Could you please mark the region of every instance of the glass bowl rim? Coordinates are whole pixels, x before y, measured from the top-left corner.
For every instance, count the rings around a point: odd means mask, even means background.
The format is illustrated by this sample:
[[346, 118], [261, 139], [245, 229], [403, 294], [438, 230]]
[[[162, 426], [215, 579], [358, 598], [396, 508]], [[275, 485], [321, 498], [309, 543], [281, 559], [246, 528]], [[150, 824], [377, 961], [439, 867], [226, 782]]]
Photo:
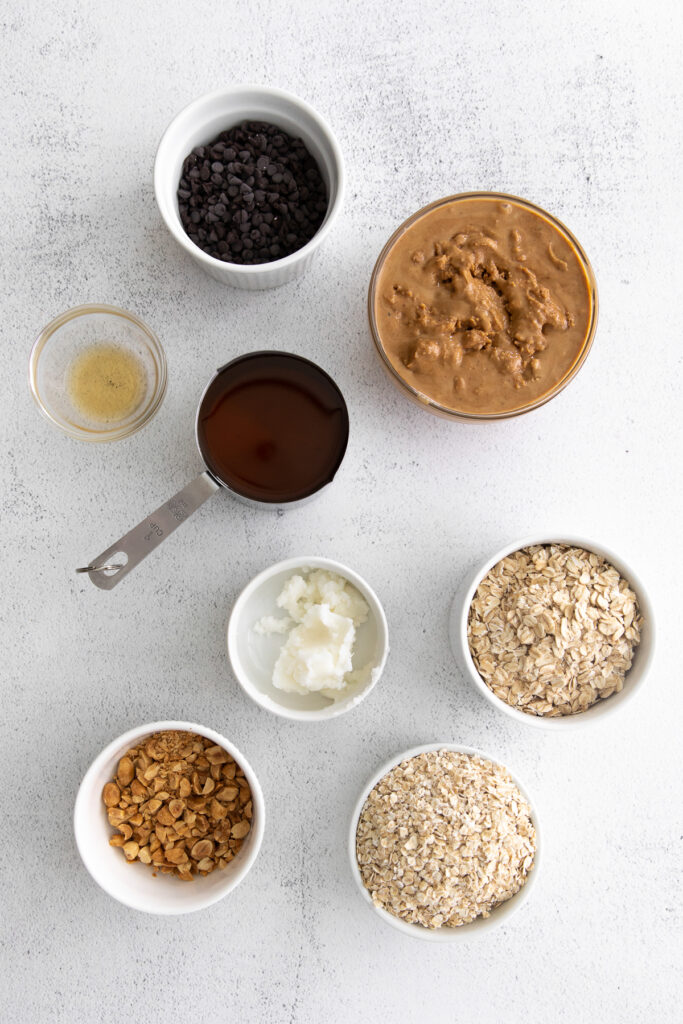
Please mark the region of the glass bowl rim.
[[[28, 378], [32, 396], [43, 416], [64, 433], [73, 438], [92, 443], [105, 443], [129, 437], [148, 423], [158, 411], [167, 390], [167, 364], [165, 352], [155, 332], [135, 314], [121, 307], [100, 303], [85, 303], [68, 309], [51, 320], [37, 335], [30, 352]], [[79, 317], [98, 313], [120, 317], [129, 321], [144, 333], [150, 343], [157, 372], [157, 381], [150, 399], [141, 414], [124, 427], [119, 426], [108, 430], [87, 430], [61, 422], [52, 412], [41, 396], [37, 381], [40, 357], [53, 335], [65, 324]]]
[[[555, 397], [571, 382], [583, 365], [591, 349], [597, 328], [599, 303], [596, 278], [591, 263], [577, 238], [563, 222], [540, 206], [528, 200], [513, 194], [486, 190], [476, 190], [453, 194], [436, 200], [418, 209], [397, 227], [383, 247], [374, 265], [369, 284], [367, 304], [370, 329], [374, 345], [382, 363], [394, 382], [421, 406], [438, 415], [456, 421], [482, 422], [503, 420], [524, 414], [542, 406]], [[550, 391], [534, 401], [519, 408], [502, 412], [482, 414], [455, 410], [436, 401], [414, 387], [401, 376], [388, 358], [381, 341], [375, 313], [375, 302], [378, 280], [387, 257], [397, 240], [420, 218], [433, 210], [449, 203], [470, 199], [498, 199], [516, 204], [541, 216], [568, 238], [576, 253], [586, 277], [591, 305], [589, 324], [583, 344], [575, 360], [567, 372]]]

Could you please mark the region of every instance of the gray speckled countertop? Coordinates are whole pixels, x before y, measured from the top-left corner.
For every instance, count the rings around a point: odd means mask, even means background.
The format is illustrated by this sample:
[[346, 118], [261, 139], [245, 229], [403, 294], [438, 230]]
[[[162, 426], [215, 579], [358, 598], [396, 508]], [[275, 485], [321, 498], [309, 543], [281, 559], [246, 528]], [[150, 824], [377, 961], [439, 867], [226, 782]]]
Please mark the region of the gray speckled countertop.
[[[680, 930], [680, 666], [672, 639], [680, 632], [680, 357], [681, 175], [680, 4], [672, 2], [397, 2], [208, 3], [56, 3], [2, 5], [2, 305], [3, 753], [0, 947], [3, 1019], [19, 1024], [189, 1020], [228, 1022], [427, 1022], [674, 1021], [682, 997], [674, 966]], [[386, 381], [372, 350], [365, 319], [365, 289], [376, 253], [400, 220], [428, 200], [475, 187], [520, 193], [554, 212], [578, 235], [594, 264], [602, 300], [598, 335], [586, 366], [564, 394], [530, 416], [480, 427], [444, 423], [409, 405]], [[649, 583], [658, 615], [660, 650], [645, 694], [615, 719], [566, 737], [517, 726], [479, 699], [450, 655], [446, 635], [447, 606], [467, 567], [512, 538], [549, 527], [594, 535], [632, 560]], [[366, 777], [395, 751], [439, 738], [481, 746], [516, 769], [536, 794], [545, 834], [545, 865], [533, 900], [510, 923], [481, 941], [452, 947], [417, 943], [384, 926], [360, 901], [348, 869], [345, 845], [349, 812]], [[170, 238], [156, 210], [150, 179], [156, 142], [173, 113], [204, 91], [245, 80], [279, 85], [305, 97], [331, 120], [346, 155], [350, 183], [341, 219], [310, 273], [297, 284], [261, 294], [229, 290], [203, 275]], [[261, 853], [249, 878], [228, 898], [196, 916], [155, 920], [115, 904], [86, 874], [75, 848], [70, 821], [76, 789], [89, 763], [108, 741], [133, 725], [165, 717], [192, 719], [226, 733], [249, 758], [263, 784], [270, 817]], [[113, 593], [101, 593], [72, 572], [199, 471], [192, 427], [197, 398], [212, 369], [241, 352], [266, 345], [295, 350], [324, 364], [346, 392], [352, 421], [351, 445], [335, 485], [316, 503], [281, 518], [255, 514], [220, 494]], [[366, 575], [386, 605], [393, 645], [385, 675], [368, 700], [343, 718], [306, 727], [276, 719], [249, 702], [227, 669], [223, 633], [234, 595], [258, 570], [299, 552], [334, 557]], [[145, 431], [113, 446], [89, 446], [64, 438], [37, 414], [25, 384], [29, 347], [40, 327], [66, 307], [98, 299], [133, 309], [159, 333], [169, 358], [170, 386], [161, 413]]]

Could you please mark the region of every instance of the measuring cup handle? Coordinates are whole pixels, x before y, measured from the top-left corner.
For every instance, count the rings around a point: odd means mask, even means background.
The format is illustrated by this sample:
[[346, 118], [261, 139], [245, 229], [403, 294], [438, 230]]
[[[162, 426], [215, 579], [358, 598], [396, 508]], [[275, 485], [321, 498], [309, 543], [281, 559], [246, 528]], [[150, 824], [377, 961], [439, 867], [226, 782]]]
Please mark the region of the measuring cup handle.
[[76, 571], [86, 572], [94, 585], [103, 590], [111, 590], [172, 532], [176, 529], [211, 496], [219, 489], [219, 485], [208, 472], [204, 472], [195, 479], [119, 540], [104, 551], [86, 567]]

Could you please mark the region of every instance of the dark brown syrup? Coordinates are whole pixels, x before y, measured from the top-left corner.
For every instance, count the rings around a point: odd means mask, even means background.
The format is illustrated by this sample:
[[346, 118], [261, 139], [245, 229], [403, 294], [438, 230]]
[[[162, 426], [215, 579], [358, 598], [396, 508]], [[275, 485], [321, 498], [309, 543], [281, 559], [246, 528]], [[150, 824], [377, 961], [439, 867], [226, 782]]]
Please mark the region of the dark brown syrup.
[[344, 398], [333, 380], [312, 362], [295, 355], [273, 352], [260, 352], [241, 357], [224, 367], [209, 386], [199, 409], [197, 430], [200, 450], [210, 471], [231, 489], [249, 499], [272, 503], [286, 503], [302, 499], [316, 492], [333, 478], [342, 460], [348, 440], [348, 415]]

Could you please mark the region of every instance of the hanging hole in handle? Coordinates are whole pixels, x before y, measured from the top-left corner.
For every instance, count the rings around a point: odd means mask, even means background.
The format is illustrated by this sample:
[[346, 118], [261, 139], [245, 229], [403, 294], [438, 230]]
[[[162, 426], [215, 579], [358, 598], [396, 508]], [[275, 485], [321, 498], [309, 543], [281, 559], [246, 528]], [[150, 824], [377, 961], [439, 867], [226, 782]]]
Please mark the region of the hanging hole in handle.
[[92, 565], [75, 569], [76, 573], [97, 573], [101, 572], [106, 576], [110, 577], [116, 575], [119, 571], [125, 567], [128, 562], [128, 555], [124, 552], [116, 552], [109, 557], [103, 565]]
[[105, 576], [113, 576], [128, 564], [128, 555], [124, 552], [116, 552], [107, 559], [107, 564], [108, 568], [104, 568], [101, 570]]

